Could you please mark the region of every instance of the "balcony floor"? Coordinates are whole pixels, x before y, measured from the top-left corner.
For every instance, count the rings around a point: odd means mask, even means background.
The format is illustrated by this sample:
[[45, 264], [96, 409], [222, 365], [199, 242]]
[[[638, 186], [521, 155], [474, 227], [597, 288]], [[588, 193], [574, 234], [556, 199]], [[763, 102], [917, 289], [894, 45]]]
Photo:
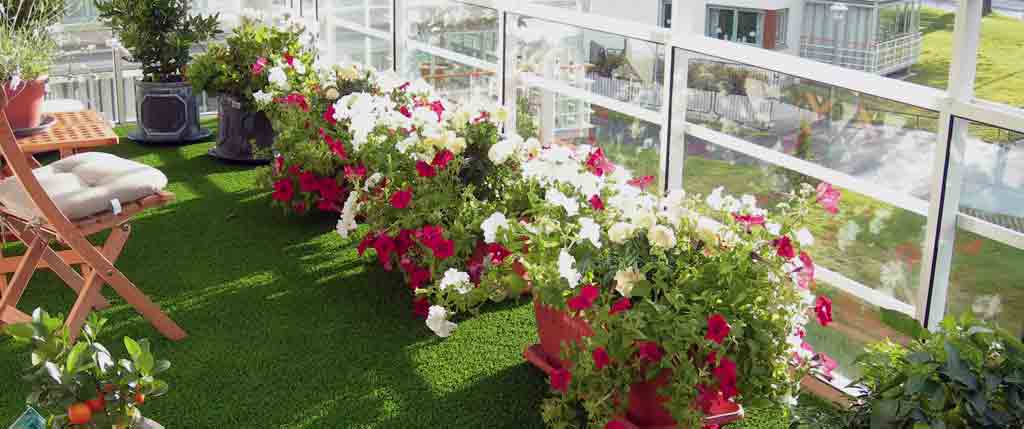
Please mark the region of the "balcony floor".
[[[173, 365], [167, 376], [172, 392], [146, 404], [142, 412], [171, 428], [271, 428], [413, 427], [506, 428], [543, 427], [538, 406], [548, 389], [545, 378], [522, 360], [522, 346], [537, 340], [531, 307], [526, 301], [487, 306], [483, 314], [461, 322], [456, 336], [443, 340], [434, 337], [420, 320], [411, 318], [409, 294], [397, 277], [365, 265], [355, 253], [355, 242], [345, 242], [334, 232], [335, 216], [288, 217], [268, 206], [268, 194], [256, 184], [257, 170], [222, 164], [204, 155], [212, 142], [186, 146], [143, 146], [126, 140], [112, 152], [161, 168], [171, 179], [170, 190], [177, 194], [178, 202], [140, 217], [119, 266], [191, 335], [181, 343], [167, 342], [120, 300], [102, 314], [112, 320], [102, 341], [122, 355], [121, 336], [149, 337], [159, 358], [169, 359]], [[27, 350], [0, 338], [0, 373], [6, 374], [0, 394], [0, 422], [11, 422], [23, 409], [28, 387], [14, 378], [28, 362]], [[20, 307], [27, 312], [39, 305], [54, 313], [68, 311], [75, 297], [49, 272], [38, 272]], [[779, 409], [749, 410], [745, 428], [786, 428]]]

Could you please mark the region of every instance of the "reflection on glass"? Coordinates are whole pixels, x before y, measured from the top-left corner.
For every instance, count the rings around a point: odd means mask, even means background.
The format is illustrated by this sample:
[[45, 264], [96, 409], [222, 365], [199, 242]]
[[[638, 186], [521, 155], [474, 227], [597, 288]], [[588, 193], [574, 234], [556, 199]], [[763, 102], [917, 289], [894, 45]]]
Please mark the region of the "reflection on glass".
[[[321, 59], [327, 63], [359, 63], [378, 70], [385, 70], [393, 68], [393, 43], [385, 37], [390, 33], [393, 19], [390, 1], [374, 0], [331, 0], [319, 2], [319, 15], [321, 24], [320, 37], [320, 45]], [[357, 29], [382, 32], [378, 35], [369, 35]]]
[[663, 81], [664, 45], [547, 21], [540, 19], [511, 15], [508, 19], [508, 41], [509, 57], [515, 60], [514, 69], [523, 81], [544, 81], [559, 85], [567, 85], [613, 99], [655, 111], [660, 111]]
[[735, 40], [748, 44], [759, 45], [760, 23], [760, 13], [749, 11], [740, 11], [737, 26]]
[[500, 86], [496, 74], [490, 71], [478, 69], [436, 56], [421, 52], [415, 52], [413, 64], [416, 68], [414, 75], [422, 78], [436, 89], [447, 100], [458, 103], [486, 102], [493, 103], [499, 100]]
[[409, 9], [410, 38], [433, 46], [493, 63], [498, 63], [497, 47], [498, 37], [498, 19], [497, 10], [444, 0], [423, 0], [412, 3]]
[[[923, 201], [928, 199], [932, 173], [931, 168], [938, 118], [937, 113], [809, 80], [745, 65], [715, 60], [679, 50], [677, 55], [676, 102], [687, 96], [686, 120], [744, 140], [750, 143], [848, 174]], [[688, 64], [686, 85], [680, 84], [683, 64]]]
[[[545, 101], [545, 91], [537, 88], [525, 89], [521, 88], [516, 92], [517, 110], [517, 132], [524, 137], [538, 137], [543, 141], [567, 145], [586, 144], [602, 147], [607, 155], [613, 162], [626, 168], [635, 176], [659, 176], [660, 126], [573, 98], [555, 95]], [[550, 115], [546, 122], [553, 123], [552, 138], [544, 138], [545, 115]], [[548, 109], [546, 103], [552, 103]]]
[[734, 17], [735, 11], [730, 9], [725, 9], [709, 8], [709, 29], [708, 36], [717, 38], [723, 40], [733, 40], [735, 32], [734, 27], [735, 22]]
[[[983, 319], [995, 321], [1018, 335], [1024, 334], [1024, 322], [1018, 314], [1024, 303], [1024, 251], [984, 236], [958, 229], [954, 249], [949, 292], [947, 299], [947, 311], [952, 314], [970, 311]], [[961, 192], [960, 209], [961, 216], [967, 216], [1003, 227], [1015, 234], [1024, 234], [1024, 142], [1024, 134], [971, 122], [966, 143], [966, 154]]]
[[626, 1], [612, 0], [528, 0], [533, 4], [568, 9], [620, 20], [651, 26], [662, 26], [665, 21], [671, 18], [670, 7], [673, 0], [658, 0], [635, 3]]

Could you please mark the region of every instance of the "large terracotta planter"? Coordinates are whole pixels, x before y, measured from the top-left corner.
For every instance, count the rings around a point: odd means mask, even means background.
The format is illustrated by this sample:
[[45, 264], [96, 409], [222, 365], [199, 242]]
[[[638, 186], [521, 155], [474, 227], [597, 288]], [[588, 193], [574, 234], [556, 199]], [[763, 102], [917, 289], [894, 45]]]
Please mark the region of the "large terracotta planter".
[[46, 92], [47, 77], [41, 77], [35, 80], [24, 82], [14, 91], [7, 89], [8, 83], [0, 83], [7, 91], [9, 97], [14, 94], [14, 98], [9, 98], [9, 104], [3, 109], [12, 128], [16, 130], [21, 129], [29, 129], [39, 127], [42, 121], [42, 113], [43, 103]]
[[[540, 343], [529, 346], [524, 352], [524, 358], [550, 376], [555, 371], [568, 366], [560, 357], [561, 344], [571, 342], [578, 343], [585, 336], [592, 336], [593, 332], [588, 322], [558, 309], [543, 304], [535, 298], [534, 303], [537, 326]], [[663, 405], [669, 398], [657, 394], [658, 389], [667, 384], [671, 376], [671, 370], [666, 370], [653, 380], [634, 384], [630, 387], [629, 402], [629, 409], [624, 419], [635, 429], [677, 429], [677, 425], [670, 413]], [[705, 425], [722, 425], [740, 420], [743, 416], [743, 409], [738, 405], [724, 400], [712, 406], [712, 415], [705, 417]]]

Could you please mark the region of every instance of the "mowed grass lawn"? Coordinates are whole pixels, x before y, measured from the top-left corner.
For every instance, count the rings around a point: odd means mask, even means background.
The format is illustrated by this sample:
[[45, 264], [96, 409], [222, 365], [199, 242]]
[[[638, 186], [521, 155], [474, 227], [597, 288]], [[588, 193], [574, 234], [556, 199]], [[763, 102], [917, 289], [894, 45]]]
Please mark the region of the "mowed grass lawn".
[[[543, 428], [538, 406], [549, 390], [544, 375], [524, 362], [521, 349], [536, 340], [532, 306], [525, 301], [488, 306], [480, 316], [460, 321], [456, 336], [443, 340], [433, 336], [420, 320], [411, 318], [409, 293], [399, 278], [371, 267], [356, 255], [355, 244], [334, 234], [335, 216], [288, 217], [269, 207], [268, 192], [256, 185], [256, 169], [223, 164], [205, 155], [212, 142], [185, 146], [143, 146], [126, 140], [110, 152], [161, 168], [170, 178], [170, 188], [179, 199], [169, 206], [147, 212], [134, 223], [133, 235], [120, 261], [120, 267], [191, 335], [178, 343], [165, 340], [119, 299], [112, 299], [114, 306], [102, 314], [112, 320], [103, 340], [117, 354], [123, 354], [122, 336], [149, 337], [158, 356], [174, 363], [166, 378], [173, 388], [166, 397], [149, 401], [142, 411], [171, 429], [298, 428]], [[24, 409], [29, 388], [18, 377], [29, 361], [28, 349], [0, 337], [0, 428], [9, 425]], [[75, 296], [49, 272], [40, 271], [31, 283], [20, 309], [29, 311], [40, 305], [53, 313], [69, 311]], [[787, 427], [781, 410], [750, 410], [744, 427], [765, 429]]]
[[[982, 28], [978, 54], [977, 77], [975, 81], [975, 91], [978, 98], [1004, 103], [1018, 107], [1024, 107], [1024, 33], [1024, 21], [1011, 17], [995, 14], [982, 18]], [[912, 67], [913, 76], [909, 77], [910, 81], [931, 87], [943, 89], [947, 87], [949, 76], [949, 66], [952, 58], [954, 14], [939, 9], [929, 8], [922, 8], [922, 29], [924, 36], [921, 57], [919, 63]]]

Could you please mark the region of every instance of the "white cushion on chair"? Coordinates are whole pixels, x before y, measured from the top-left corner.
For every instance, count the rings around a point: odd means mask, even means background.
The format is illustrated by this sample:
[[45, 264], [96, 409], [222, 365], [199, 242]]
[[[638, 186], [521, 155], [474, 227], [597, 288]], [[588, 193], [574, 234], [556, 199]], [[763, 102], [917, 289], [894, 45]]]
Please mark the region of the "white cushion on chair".
[[[90, 152], [71, 156], [34, 170], [35, 176], [61, 212], [72, 221], [112, 210], [112, 199], [124, 204], [136, 201], [159, 192], [167, 186], [167, 177], [158, 169], [102, 152]], [[11, 211], [27, 219], [42, 218], [41, 214], [32, 202], [16, 177], [10, 177], [0, 182], [0, 202]]]

